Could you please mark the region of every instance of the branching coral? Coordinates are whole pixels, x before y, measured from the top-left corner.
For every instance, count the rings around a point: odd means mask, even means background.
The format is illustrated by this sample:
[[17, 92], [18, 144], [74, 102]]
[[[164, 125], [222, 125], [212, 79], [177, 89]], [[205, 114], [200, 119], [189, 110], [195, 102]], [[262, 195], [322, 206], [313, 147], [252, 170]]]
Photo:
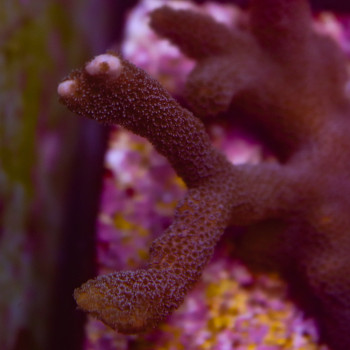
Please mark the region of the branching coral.
[[[96, 57], [61, 83], [58, 90], [62, 102], [79, 115], [87, 116], [101, 122], [121, 125], [135, 133], [145, 137], [165, 156], [188, 187], [187, 195], [177, 206], [174, 223], [151, 245], [149, 265], [144, 269], [114, 273], [88, 281], [74, 292], [79, 306], [121, 332], [130, 333], [145, 331], [155, 326], [181, 304], [187, 292], [198, 279], [225, 227], [232, 225], [245, 225], [251, 227], [242, 243], [242, 257], [248, 254], [263, 254], [261, 261], [272, 259], [282, 273], [304, 288], [314, 304], [323, 338], [336, 350], [350, 348], [350, 218], [348, 214], [350, 207], [349, 124], [350, 107], [345, 92], [346, 73], [345, 60], [337, 46], [328, 38], [317, 34], [312, 30], [310, 10], [305, 0], [254, 0], [251, 5], [248, 27], [232, 30], [204, 15], [164, 7], [153, 12], [151, 26], [161, 35], [171, 40], [187, 55], [198, 62], [188, 79], [185, 94], [192, 113], [180, 106], [159, 84], [140, 69], [112, 52]], [[260, 126], [277, 147], [280, 163], [233, 166], [212, 146], [202, 123], [196, 116], [204, 118], [218, 115], [250, 119]], [[256, 237], [255, 244], [248, 237]]]

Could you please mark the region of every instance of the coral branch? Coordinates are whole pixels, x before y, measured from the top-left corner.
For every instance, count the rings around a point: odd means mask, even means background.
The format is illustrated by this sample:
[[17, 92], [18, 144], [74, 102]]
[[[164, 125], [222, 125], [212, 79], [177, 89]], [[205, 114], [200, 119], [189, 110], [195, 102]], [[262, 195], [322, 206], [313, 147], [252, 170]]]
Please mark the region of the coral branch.
[[[129, 333], [145, 330], [154, 326], [178, 306], [191, 286], [198, 280], [205, 265], [211, 256], [215, 245], [223, 231], [230, 221], [236, 224], [248, 224], [269, 216], [274, 216], [282, 210], [287, 211], [292, 206], [289, 178], [284, 172], [278, 171], [275, 165], [260, 168], [257, 174], [250, 166], [234, 167], [219, 153], [211, 145], [202, 123], [189, 112], [178, 105], [160, 85], [141, 70], [112, 53], [97, 56], [80, 71], [76, 71], [58, 86], [58, 91], [62, 101], [72, 110], [81, 115], [86, 115], [103, 122], [117, 123], [126, 127], [132, 131], [148, 138], [160, 152], [166, 156], [189, 187], [189, 191], [182, 203], [178, 206], [174, 222], [166, 232], [152, 244], [148, 270], [116, 273], [89, 281], [75, 292], [75, 298], [80, 306], [119, 331]], [[272, 178], [276, 186], [265, 188]], [[246, 186], [250, 186], [253, 192], [246, 191]], [[260, 194], [257, 198], [252, 193]]]
[[311, 16], [310, 7], [307, 1], [303, 0], [294, 0], [290, 1], [276, 0], [252, 0], [250, 12], [251, 14], [251, 24], [252, 32], [259, 43], [265, 49], [272, 50], [274, 55], [283, 54], [283, 55], [290, 54], [295, 55], [303, 44], [308, 41], [311, 33]]
[[[256, 1], [252, 3], [251, 29], [237, 31], [226, 28], [225, 38], [231, 36], [231, 45], [226, 47], [225, 54], [220, 53], [212, 57], [200, 56], [196, 66], [189, 76], [185, 92], [189, 105], [196, 115], [203, 117], [227, 111], [233, 106], [246, 114], [252, 115], [257, 123], [267, 129], [271, 137], [287, 147], [290, 152], [296, 150], [310, 138], [315, 138], [323, 120], [331, 115], [335, 105], [346, 104], [344, 93], [345, 80], [347, 76], [344, 57], [334, 43], [329, 38], [320, 36], [311, 31], [309, 8], [306, 1], [298, 1], [285, 2], [275, 0], [273, 9], [274, 17], [265, 18], [271, 11], [266, 9], [264, 1]], [[152, 17], [151, 24], [163, 37], [178, 15], [189, 11], [178, 11], [162, 7]], [[193, 29], [189, 26], [178, 30], [187, 42], [192, 35]], [[193, 50], [200, 51], [201, 41], [192, 41]], [[286, 28], [278, 30], [274, 27], [279, 19]], [[180, 43], [179, 48], [186, 54], [187, 50]], [[309, 30], [302, 30], [301, 20]], [[174, 34], [172, 30], [168, 39], [173, 40]], [[272, 48], [265, 48], [264, 39]], [[299, 21], [294, 20], [295, 15]], [[196, 15], [200, 19], [202, 15]]]
[[118, 124], [148, 139], [168, 160], [187, 185], [188, 193], [176, 210], [175, 220], [165, 233], [151, 245], [149, 266], [142, 270], [120, 272], [90, 280], [74, 292], [79, 306], [123, 333], [142, 332], [155, 326], [181, 304], [187, 292], [198, 279], [225, 227], [230, 224], [251, 226], [240, 243], [239, 255], [249, 264], [252, 256], [250, 248], [259, 228], [266, 234], [260, 241], [258, 260], [269, 262], [291, 282], [291, 287], [301, 287], [303, 293], [309, 296], [308, 303], [318, 320], [323, 339], [335, 350], [350, 348], [350, 232], [350, 170], [349, 165], [350, 151], [350, 104], [345, 94], [346, 62], [338, 47], [329, 39], [312, 31], [310, 10], [306, 1], [254, 0], [252, 4], [249, 28], [237, 30], [228, 28], [203, 15], [182, 10], [176, 11], [164, 6], [153, 13], [151, 23], [154, 29], [178, 45], [183, 52], [197, 60], [197, 65], [188, 77], [186, 92], [188, 102], [195, 114], [204, 117], [224, 113], [232, 118], [238, 116], [249, 118], [265, 129], [278, 146], [274, 150], [277, 154], [283, 147], [285, 154], [280, 163], [234, 166], [212, 146], [201, 121], [181, 106], [153, 79], [140, 69], [113, 53], [97, 56], [82, 69], [73, 73], [57, 87], [61, 101], [76, 113], [106, 123]]
[[[151, 27], [158, 32], [158, 34], [168, 38], [175, 44], [180, 47], [183, 52], [190, 57], [197, 59], [201, 59], [214, 55], [223, 54], [232, 49], [232, 45], [236, 44], [234, 39], [241, 40], [237, 44], [247, 45], [238, 35], [236, 39], [232, 33], [228, 32], [225, 26], [212, 20], [212, 18], [206, 15], [201, 15], [185, 10], [181, 10], [175, 11], [168, 7], [164, 7], [153, 11], [151, 18]], [[199, 44], [193, 45], [194, 42]]]
[[112, 53], [98, 56], [87, 64], [81, 71], [76, 71], [68, 78], [59, 85], [58, 91], [62, 100], [70, 109], [78, 114], [90, 117], [101, 122], [118, 124], [123, 126], [137, 134], [147, 138], [156, 148], [160, 153], [166, 156], [176, 171], [184, 180], [189, 187], [201, 180], [218, 172], [229, 165], [225, 158], [212, 147], [208, 136], [199, 120], [188, 111], [184, 109], [162, 88], [160, 84], [149, 76], [143, 71]]
[[163, 235], [153, 242], [150, 251], [150, 259], [148, 269], [115, 273], [91, 280], [75, 291], [75, 297], [79, 306], [90, 312], [110, 326], [124, 333], [133, 333], [147, 330], [154, 327], [182, 303], [187, 292], [199, 278], [204, 267], [211, 256], [216, 242], [227, 225], [230, 213], [229, 204], [231, 200], [228, 186], [219, 186], [216, 181], [201, 188], [190, 190], [184, 201], [178, 205], [175, 221]]

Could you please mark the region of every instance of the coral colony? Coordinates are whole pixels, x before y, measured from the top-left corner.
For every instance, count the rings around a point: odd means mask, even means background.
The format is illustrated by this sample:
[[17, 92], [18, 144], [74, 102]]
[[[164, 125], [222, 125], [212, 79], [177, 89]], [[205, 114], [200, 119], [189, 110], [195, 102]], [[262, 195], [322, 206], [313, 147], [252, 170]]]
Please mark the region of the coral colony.
[[[177, 206], [173, 223], [151, 244], [148, 263], [145, 268], [108, 274], [87, 282], [75, 291], [74, 295], [79, 307], [95, 316], [114, 329], [127, 334], [145, 332], [155, 327], [183, 303], [185, 296], [198, 280], [225, 228], [229, 226], [243, 226], [248, 227], [237, 243], [237, 254], [249, 264], [275, 268], [289, 281], [292, 292], [300, 302], [317, 320], [322, 340], [334, 350], [350, 349], [350, 169], [349, 165], [350, 135], [350, 107], [345, 88], [347, 77], [345, 58], [336, 44], [329, 38], [314, 32], [308, 3], [304, 0], [252, 0], [246, 25], [233, 30], [204, 14], [162, 7], [151, 13], [151, 26], [156, 33], [172, 42], [197, 63], [188, 77], [183, 94], [189, 109], [181, 107], [159, 83], [142, 70], [112, 51], [95, 57], [82, 68], [70, 74], [58, 87], [61, 102], [74, 112], [104, 123], [120, 125], [149, 140], [160, 154], [164, 155], [187, 186], [187, 193]], [[235, 120], [251, 130], [260, 129], [267, 146], [276, 154], [279, 162], [233, 165], [212, 145], [203, 123], [215, 117]]]

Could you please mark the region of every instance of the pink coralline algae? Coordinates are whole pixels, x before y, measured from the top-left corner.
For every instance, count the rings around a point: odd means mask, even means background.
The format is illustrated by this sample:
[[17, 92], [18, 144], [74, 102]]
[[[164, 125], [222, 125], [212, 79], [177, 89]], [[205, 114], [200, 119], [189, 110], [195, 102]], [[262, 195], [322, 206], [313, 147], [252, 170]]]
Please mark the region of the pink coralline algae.
[[[163, 7], [151, 13], [151, 27], [159, 34], [178, 46], [183, 53], [197, 62], [188, 77], [183, 95], [190, 111], [179, 105], [159, 83], [142, 70], [113, 52], [98, 56], [63, 81], [58, 88], [61, 100], [72, 111], [105, 123], [121, 125], [135, 133], [148, 139], [159, 153], [165, 156], [187, 187], [187, 192], [177, 205], [173, 223], [151, 245], [148, 263], [144, 268], [107, 274], [87, 282], [75, 291], [75, 297], [80, 307], [122, 333], [135, 333], [147, 331], [155, 327], [183, 303], [185, 296], [199, 279], [225, 228], [233, 226], [246, 227], [233, 236], [235, 255], [254, 269], [277, 272], [288, 281], [292, 295], [317, 321], [322, 340], [336, 350], [350, 349], [350, 255], [349, 212], [350, 178], [349, 157], [350, 143], [349, 102], [346, 93], [347, 74], [345, 56], [332, 40], [314, 30], [307, 1], [254, 0], [246, 19], [238, 28], [228, 27], [200, 13]], [[278, 161], [263, 161], [257, 164], [234, 165], [212, 145], [204, 126], [213, 118], [231, 121], [254, 133], [259, 127], [262, 141]], [[213, 329], [233, 325], [241, 330], [246, 326], [248, 343], [232, 338], [222, 331], [215, 341], [248, 349], [264, 342], [266, 346], [258, 349], [298, 348], [304, 345], [284, 331], [271, 334], [268, 326], [253, 321], [265, 316], [252, 312], [248, 319], [220, 318], [213, 316], [208, 324]], [[226, 282], [218, 284], [230, 297], [225, 305], [218, 307], [238, 312], [234, 300], [240, 293], [235, 294], [234, 280], [240, 278], [229, 275]], [[288, 309], [283, 309], [279, 315], [288, 315]], [[276, 341], [269, 344], [269, 335]]]

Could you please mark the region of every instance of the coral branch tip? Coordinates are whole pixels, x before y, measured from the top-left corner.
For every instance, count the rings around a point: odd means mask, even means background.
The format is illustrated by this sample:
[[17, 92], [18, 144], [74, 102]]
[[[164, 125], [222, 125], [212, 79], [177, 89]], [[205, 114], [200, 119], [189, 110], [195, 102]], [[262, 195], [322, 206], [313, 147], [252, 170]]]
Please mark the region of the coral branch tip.
[[61, 82], [58, 86], [57, 90], [58, 94], [62, 97], [70, 96], [71, 94], [72, 96], [75, 91], [76, 87], [76, 82], [73, 80], [68, 80]]
[[102, 54], [98, 56], [86, 64], [85, 69], [88, 74], [92, 75], [103, 74], [108, 74], [108, 75], [117, 77], [120, 73], [122, 68], [122, 66], [121, 62], [119, 58], [113, 55], [109, 54]]

